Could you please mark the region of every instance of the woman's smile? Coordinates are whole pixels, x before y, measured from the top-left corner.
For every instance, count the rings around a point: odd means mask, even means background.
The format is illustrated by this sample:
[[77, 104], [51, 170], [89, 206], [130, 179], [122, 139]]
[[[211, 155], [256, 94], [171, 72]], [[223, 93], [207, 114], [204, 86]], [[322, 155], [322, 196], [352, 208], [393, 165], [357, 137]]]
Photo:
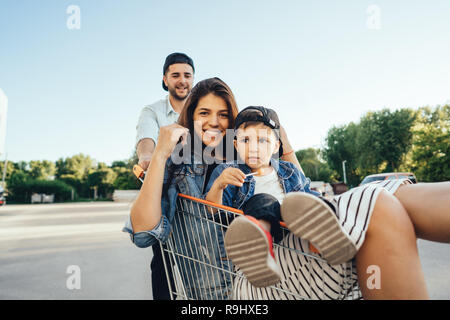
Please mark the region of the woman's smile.
[[208, 94], [199, 100], [197, 107], [194, 112], [193, 121], [194, 119], [194, 129], [196, 133], [202, 140], [203, 144], [213, 147], [217, 146], [224, 136], [229, 125], [229, 114], [228, 107], [224, 99], [213, 94]]
[[212, 129], [206, 129], [208, 130], [203, 130], [205, 139], [211, 140], [215, 140], [220, 139], [223, 135], [225, 131], [226, 130]]

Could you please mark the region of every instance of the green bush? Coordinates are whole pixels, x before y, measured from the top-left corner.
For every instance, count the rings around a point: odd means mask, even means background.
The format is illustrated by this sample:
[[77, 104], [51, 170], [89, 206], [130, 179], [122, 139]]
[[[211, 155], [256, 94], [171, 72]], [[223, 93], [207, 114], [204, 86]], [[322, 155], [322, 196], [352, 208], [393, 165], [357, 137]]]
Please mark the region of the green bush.
[[72, 194], [72, 187], [61, 181], [57, 180], [47, 181], [49, 180], [42, 180], [29, 179], [25, 180], [21, 180], [20, 183], [14, 184], [9, 184], [8, 188], [9, 192], [8, 196], [8, 200], [15, 202], [28, 203], [31, 201], [31, 195], [34, 193], [43, 193], [49, 195], [54, 194], [55, 196], [54, 201], [57, 202], [70, 201]]

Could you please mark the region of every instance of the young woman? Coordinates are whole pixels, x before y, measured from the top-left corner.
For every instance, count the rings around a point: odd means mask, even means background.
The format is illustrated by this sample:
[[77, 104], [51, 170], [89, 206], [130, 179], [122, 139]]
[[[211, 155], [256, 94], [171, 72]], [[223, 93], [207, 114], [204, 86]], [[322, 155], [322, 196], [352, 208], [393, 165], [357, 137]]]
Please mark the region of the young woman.
[[[146, 177], [139, 194], [131, 209], [130, 216], [123, 230], [130, 233], [132, 241], [139, 247], [145, 248], [159, 241], [166, 242], [173, 227], [183, 231], [176, 233], [185, 235], [185, 239], [173, 239], [178, 251], [183, 251], [197, 259], [212, 259], [211, 264], [218, 265], [225, 269], [229, 268], [228, 262], [224, 260], [226, 254], [223, 245], [212, 245], [217, 243], [222, 244], [221, 233], [202, 226], [200, 220], [179, 218], [174, 221], [177, 193], [181, 193], [200, 198], [204, 191], [210, 175], [216, 166], [234, 155], [234, 149], [231, 141], [231, 155], [226, 155], [226, 130], [234, 128], [234, 122], [238, 112], [236, 101], [230, 88], [220, 78], [211, 78], [199, 82], [192, 90], [179, 119], [178, 123], [161, 128], [155, 150], [146, 173]], [[179, 265], [181, 274], [187, 284], [196, 283], [191, 287], [186, 288], [188, 296], [198, 299], [228, 299], [231, 287], [231, 277], [220, 274], [212, 268], [204, 267], [200, 270], [184, 262]], [[282, 138], [286, 152], [283, 159], [291, 162], [300, 167], [283, 129]], [[199, 234], [191, 230], [208, 230], [206, 234]], [[176, 149], [182, 146], [182, 150]]]
[[[136, 200], [132, 207], [129, 220], [125, 227], [125, 231], [129, 232], [134, 243], [139, 247], [147, 247], [159, 241], [166, 242], [173, 228], [181, 228], [186, 239], [174, 239], [177, 250], [190, 255], [202, 255], [213, 257], [212, 263], [221, 263], [221, 259], [226, 256], [223, 248], [214, 246], [212, 241], [208, 244], [208, 235], [198, 235], [192, 230], [201, 230], [200, 221], [191, 220], [187, 221], [178, 219], [174, 220], [178, 192], [200, 198], [208, 175], [217, 163], [223, 162], [225, 157], [224, 152], [213, 152], [219, 150], [227, 129], [232, 128], [238, 111], [233, 94], [228, 86], [217, 77], [200, 81], [192, 90], [190, 95], [180, 116], [178, 124], [174, 124], [161, 128], [156, 147], [149, 166], [146, 173], [146, 177]], [[230, 279], [218, 273], [212, 274], [212, 270], [206, 268], [200, 272], [195, 271], [194, 266], [183, 263], [180, 267], [180, 272], [187, 285], [195, 283], [192, 287], [185, 288], [188, 296], [198, 299], [224, 299], [229, 294], [225, 291], [230, 287]], [[208, 160], [213, 160], [211, 165], [206, 165], [203, 156], [205, 147], [210, 149]], [[177, 146], [183, 146], [183, 150], [172, 155]], [[205, 280], [214, 276], [214, 282]], [[201, 250], [192, 250], [192, 248], [204, 248]]]

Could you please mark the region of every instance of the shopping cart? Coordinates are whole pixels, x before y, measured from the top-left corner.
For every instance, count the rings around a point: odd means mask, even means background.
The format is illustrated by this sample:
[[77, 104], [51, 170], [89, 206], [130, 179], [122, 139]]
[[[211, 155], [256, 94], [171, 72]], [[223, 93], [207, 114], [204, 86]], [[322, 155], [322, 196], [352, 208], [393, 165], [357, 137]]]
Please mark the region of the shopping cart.
[[[244, 275], [236, 268], [232, 264], [224, 248], [224, 236], [229, 225], [235, 217], [244, 213], [240, 210], [220, 205], [201, 199], [182, 194], [178, 194], [175, 217], [172, 223], [172, 231], [167, 243], [160, 243], [171, 299], [184, 300], [209, 300], [248, 299], [247, 295], [250, 290], [252, 298], [269, 299], [361, 299], [361, 294], [357, 282], [356, 267], [354, 263], [350, 263], [334, 266], [328, 265], [311, 245], [303, 245], [303, 250], [293, 249], [292, 241], [305, 241], [295, 238], [282, 224], [283, 240], [278, 244], [274, 244], [274, 250], [281, 250], [280, 256], [284, 256], [289, 259], [290, 277], [295, 277], [293, 281], [283, 281], [276, 285], [263, 289], [253, 288], [245, 279]], [[135, 175], [143, 181], [144, 173], [139, 168], [134, 168]], [[340, 274], [335, 278], [332, 273]]]

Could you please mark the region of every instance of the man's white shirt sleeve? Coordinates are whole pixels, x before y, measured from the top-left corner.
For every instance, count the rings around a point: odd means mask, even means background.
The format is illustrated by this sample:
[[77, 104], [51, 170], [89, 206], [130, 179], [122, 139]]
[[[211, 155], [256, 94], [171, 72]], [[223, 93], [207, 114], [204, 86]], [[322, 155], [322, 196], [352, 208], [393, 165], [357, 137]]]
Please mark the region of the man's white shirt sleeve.
[[140, 140], [145, 138], [149, 138], [153, 139], [156, 145], [158, 139], [160, 127], [169, 125], [177, 122], [179, 116], [172, 108], [169, 101], [169, 97], [167, 95], [166, 98], [158, 101], [150, 105], [145, 106], [142, 110], [136, 127], [137, 131], [136, 142], [136, 147]]
[[156, 145], [158, 139], [159, 131], [159, 126], [158, 119], [157, 115], [154, 110], [152, 110], [151, 106], [147, 106], [142, 109], [136, 128], [137, 132], [136, 141], [136, 147], [140, 140], [145, 138], [149, 138], [153, 139], [153, 140]]

